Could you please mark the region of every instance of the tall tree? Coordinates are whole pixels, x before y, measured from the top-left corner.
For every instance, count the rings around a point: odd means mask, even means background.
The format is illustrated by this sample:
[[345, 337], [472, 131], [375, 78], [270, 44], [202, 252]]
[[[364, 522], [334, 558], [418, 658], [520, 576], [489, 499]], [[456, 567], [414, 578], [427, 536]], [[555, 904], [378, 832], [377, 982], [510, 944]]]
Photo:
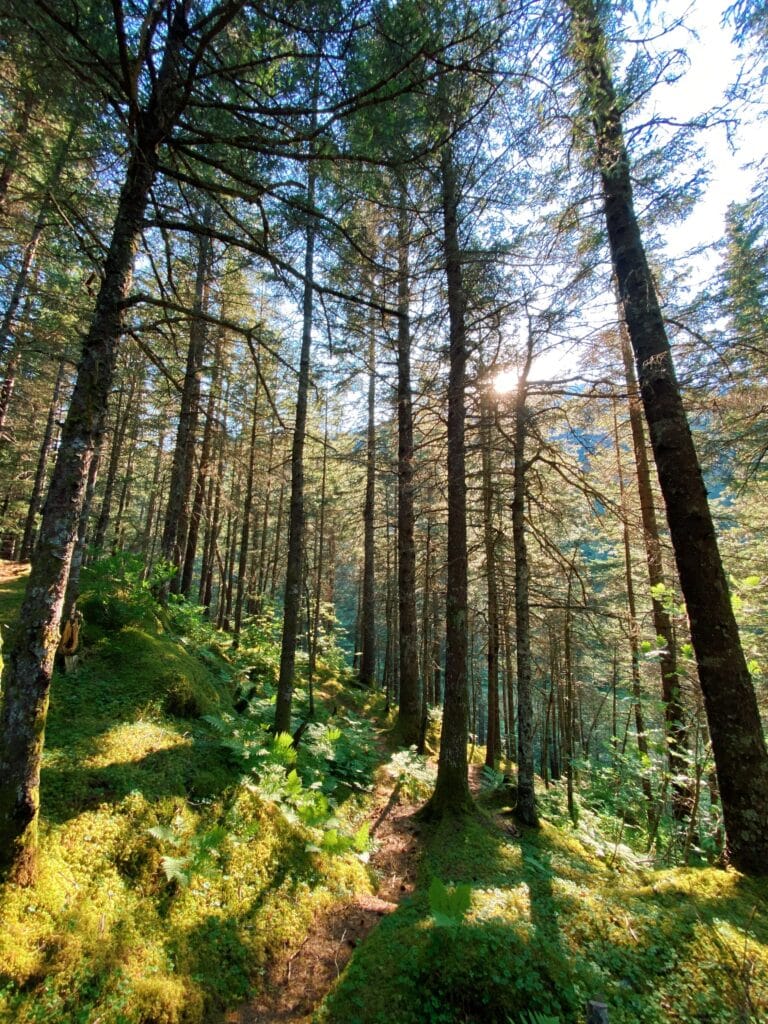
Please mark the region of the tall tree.
[[[36, 877], [40, 766], [51, 677], [66, 586], [90, 464], [101, 440], [121, 332], [124, 306], [131, 284], [133, 263], [150, 191], [158, 169], [161, 147], [169, 138], [189, 100], [198, 67], [208, 46], [238, 12], [241, 3], [227, 0], [201, 13], [198, 21], [190, 23], [193, 0], [166, 0], [147, 9], [135, 37], [129, 38], [127, 25], [136, 26], [119, 1], [115, 3], [113, 30], [120, 62], [115, 67], [103, 53], [96, 68], [126, 113], [127, 164], [93, 315], [84, 343], [78, 373], [49, 490], [37, 547], [17, 629], [7, 659], [0, 724], [0, 874], [9, 873], [19, 884], [30, 884]], [[39, 4], [42, 19], [79, 54], [81, 72], [93, 74], [91, 47], [83, 41], [81, 25], [44, 3]]]
[[367, 327], [368, 339], [368, 373], [366, 451], [366, 476], [363, 521], [364, 542], [361, 608], [361, 650], [359, 676], [362, 685], [372, 688], [375, 684], [376, 659], [375, 582], [375, 515], [376, 451], [376, 341], [373, 325], [369, 323]]
[[[307, 172], [305, 207], [307, 211], [305, 234], [304, 272], [302, 304], [302, 330], [298, 374], [296, 406], [291, 453], [291, 482], [288, 524], [288, 546], [284, 598], [282, 643], [275, 717], [275, 732], [289, 732], [291, 724], [291, 712], [302, 587], [305, 538], [304, 453], [306, 436], [312, 338], [314, 286], [314, 257], [317, 226], [314, 218], [317, 180], [317, 168], [310, 162]], [[315, 59], [311, 101], [310, 128], [309, 135], [312, 140], [317, 129], [320, 82], [320, 56]]]
[[[398, 184], [397, 234], [397, 418], [398, 440], [398, 570], [400, 693], [397, 724], [402, 742], [408, 746], [419, 742], [422, 716], [417, 639], [416, 596], [416, 564], [414, 494], [414, 437], [411, 362], [410, 274], [409, 261], [410, 232], [405, 181], [402, 177]], [[426, 708], [426, 692], [423, 697], [424, 712]]]
[[530, 631], [530, 600], [529, 593], [530, 571], [526, 537], [526, 496], [528, 464], [526, 450], [530, 413], [527, 407], [528, 380], [533, 358], [534, 335], [529, 327], [526, 351], [514, 396], [514, 439], [513, 443], [514, 467], [512, 506], [512, 519], [514, 558], [515, 630], [518, 708], [517, 757], [517, 814], [523, 823], [535, 827], [538, 823], [534, 786], [534, 725]]
[[583, 79], [584, 101], [594, 137], [596, 163], [600, 176], [609, 245], [620, 298], [634, 352], [640, 389], [691, 630], [719, 782], [730, 857], [735, 867], [749, 873], [768, 872], [768, 755], [755, 694], [740, 641], [705, 488], [674, 369], [668, 338], [634, 207], [630, 163], [623, 132], [622, 105], [613, 82], [605, 34], [593, 0], [565, 0], [571, 15], [573, 56]]
[[[197, 239], [197, 261], [195, 275], [193, 308], [190, 326], [186, 366], [181, 397], [181, 404], [162, 542], [162, 553], [165, 559], [176, 567], [177, 572], [170, 584], [174, 593], [181, 590], [183, 565], [185, 557], [194, 483], [197, 441], [197, 428], [200, 410], [201, 386], [207, 336], [206, 314], [210, 284], [212, 249], [210, 237], [205, 232]], [[211, 219], [210, 205], [206, 204], [203, 216], [203, 229], [208, 228]]]
[[[473, 803], [468, 784], [467, 738], [469, 721], [467, 668], [468, 658], [468, 583], [465, 447], [467, 333], [466, 316], [467, 304], [463, 281], [459, 224], [459, 194], [458, 171], [453, 142], [449, 139], [443, 143], [440, 158], [440, 182], [443, 225], [443, 255], [445, 266], [449, 325], [448, 435], [447, 473], [448, 495], [448, 545], [446, 608], [446, 651], [443, 719], [437, 777], [435, 790], [424, 810], [427, 817], [439, 817], [448, 813], [461, 813], [472, 808]], [[447, 94], [451, 84], [444, 78], [438, 86], [443, 127], [448, 130], [452, 127]]]

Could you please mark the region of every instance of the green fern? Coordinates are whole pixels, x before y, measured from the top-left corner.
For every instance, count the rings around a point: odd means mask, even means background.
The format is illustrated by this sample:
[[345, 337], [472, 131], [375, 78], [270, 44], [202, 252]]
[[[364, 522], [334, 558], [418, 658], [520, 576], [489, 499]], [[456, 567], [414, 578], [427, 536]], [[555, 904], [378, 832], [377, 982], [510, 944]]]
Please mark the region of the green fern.
[[449, 889], [439, 878], [434, 877], [429, 888], [428, 894], [431, 915], [436, 926], [441, 927], [454, 927], [462, 923], [471, 903], [471, 888], [468, 884], [463, 883]]

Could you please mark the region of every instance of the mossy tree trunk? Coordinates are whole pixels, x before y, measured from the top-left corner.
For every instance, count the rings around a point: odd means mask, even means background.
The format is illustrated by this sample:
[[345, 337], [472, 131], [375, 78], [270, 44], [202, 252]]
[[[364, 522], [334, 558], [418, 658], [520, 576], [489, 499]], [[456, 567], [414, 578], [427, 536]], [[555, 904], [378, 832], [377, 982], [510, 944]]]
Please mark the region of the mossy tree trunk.
[[616, 280], [637, 367], [639, 385], [691, 630], [719, 782], [730, 858], [736, 868], [756, 875], [768, 873], [768, 755], [754, 689], [741, 645], [702, 475], [674, 370], [668, 338], [634, 208], [629, 159], [623, 134], [620, 103], [611, 77], [605, 36], [593, 0], [566, 0], [572, 15], [574, 56], [584, 80], [585, 98], [594, 133], [596, 160], [601, 179], [608, 237]]

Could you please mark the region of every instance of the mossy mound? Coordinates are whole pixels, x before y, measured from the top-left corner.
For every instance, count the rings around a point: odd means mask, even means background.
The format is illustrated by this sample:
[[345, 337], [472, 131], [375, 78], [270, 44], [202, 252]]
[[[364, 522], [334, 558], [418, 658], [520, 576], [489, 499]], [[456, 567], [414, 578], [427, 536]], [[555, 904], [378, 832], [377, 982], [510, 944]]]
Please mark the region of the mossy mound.
[[[540, 830], [509, 836], [490, 818], [478, 817], [437, 827], [429, 837], [420, 883], [413, 900], [386, 919], [357, 955], [317, 1018], [324, 1024], [529, 1024], [583, 1024], [588, 999], [605, 999], [612, 1024], [734, 1024], [739, 1021], [755, 1024], [768, 1019], [768, 885], [715, 869], [638, 870], [625, 864], [610, 868], [573, 834], [545, 822]], [[431, 913], [427, 888], [434, 878], [471, 886], [471, 908], [464, 918], [451, 926], [438, 926]]]

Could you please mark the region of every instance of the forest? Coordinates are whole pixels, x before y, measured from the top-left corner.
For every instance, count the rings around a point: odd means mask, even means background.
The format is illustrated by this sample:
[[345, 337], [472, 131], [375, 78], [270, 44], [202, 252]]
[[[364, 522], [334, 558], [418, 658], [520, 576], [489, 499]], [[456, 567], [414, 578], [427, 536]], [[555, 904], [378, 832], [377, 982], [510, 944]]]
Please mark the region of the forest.
[[27, 1024], [424, 1024], [764, 1024], [768, 1017], [768, 199], [765, 144], [768, 8], [764, 0], [420, 0], [0, 0], [0, 1022]]

